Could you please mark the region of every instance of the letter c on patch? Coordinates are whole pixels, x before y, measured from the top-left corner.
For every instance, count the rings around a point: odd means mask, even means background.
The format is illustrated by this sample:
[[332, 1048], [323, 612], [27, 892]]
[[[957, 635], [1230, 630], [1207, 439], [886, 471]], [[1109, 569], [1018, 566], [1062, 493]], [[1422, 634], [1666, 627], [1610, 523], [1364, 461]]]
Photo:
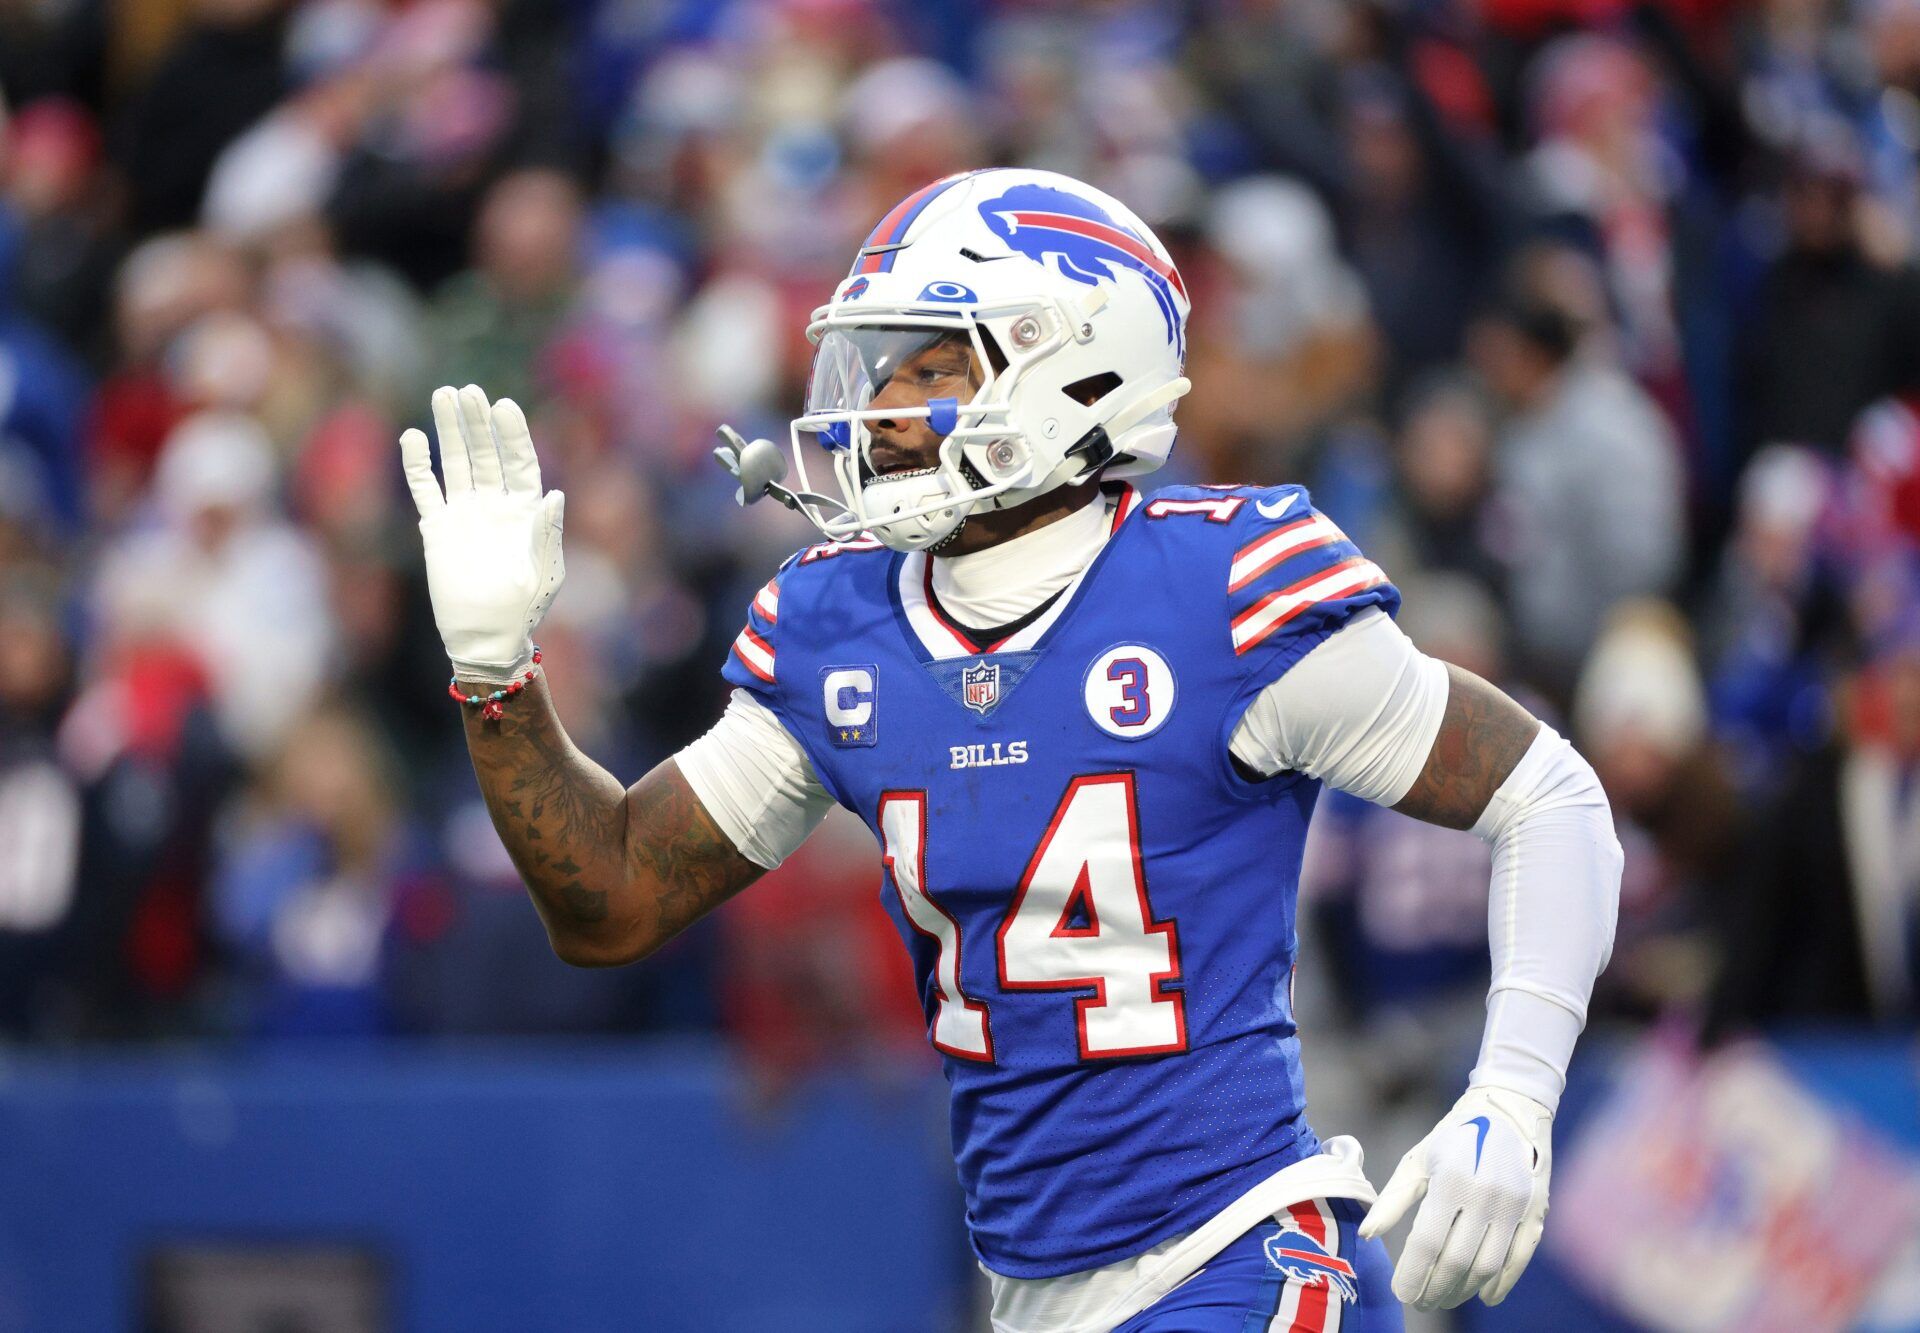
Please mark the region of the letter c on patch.
[[841, 668], [826, 672], [824, 686], [824, 705], [828, 721], [835, 726], [858, 726], [866, 724], [873, 716], [874, 682], [872, 673], [862, 668]]

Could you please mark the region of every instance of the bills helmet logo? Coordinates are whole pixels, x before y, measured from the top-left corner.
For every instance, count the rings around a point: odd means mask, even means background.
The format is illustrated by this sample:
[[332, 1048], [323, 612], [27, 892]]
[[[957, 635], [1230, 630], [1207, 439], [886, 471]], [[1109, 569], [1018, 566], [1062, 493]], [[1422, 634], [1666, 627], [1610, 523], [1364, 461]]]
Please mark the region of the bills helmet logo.
[[1341, 1301], [1350, 1303], [1357, 1300], [1357, 1280], [1355, 1270], [1349, 1261], [1329, 1254], [1321, 1244], [1294, 1227], [1283, 1224], [1280, 1230], [1264, 1240], [1264, 1249], [1270, 1263], [1289, 1279], [1305, 1287], [1322, 1286], [1337, 1294]]
[[985, 714], [997, 703], [1000, 693], [1000, 669], [998, 664], [982, 663], [965, 669], [962, 674], [963, 702], [967, 708]]
[[1066, 277], [1089, 285], [1119, 280], [1122, 270], [1136, 274], [1148, 283], [1166, 323], [1166, 338], [1184, 354], [1184, 322], [1174, 295], [1185, 301], [1187, 293], [1177, 269], [1130, 229], [1119, 224], [1100, 206], [1075, 194], [1043, 185], [1014, 185], [1003, 194], [979, 205], [979, 212], [989, 228], [1019, 254], [1055, 269]]

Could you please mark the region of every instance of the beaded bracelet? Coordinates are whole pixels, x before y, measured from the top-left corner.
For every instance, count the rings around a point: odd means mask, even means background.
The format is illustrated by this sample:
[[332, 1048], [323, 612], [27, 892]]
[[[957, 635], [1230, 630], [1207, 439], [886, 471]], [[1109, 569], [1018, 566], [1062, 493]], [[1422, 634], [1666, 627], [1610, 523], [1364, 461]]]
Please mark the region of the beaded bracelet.
[[[482, 718], [488, 720], [498, 720], [503, 717], [505, 703], [521, 692], [535, 677], [535, 672], [531, 667], [522, 677], [486, 696], [462, 694], [457, 684], [457, 676], [450, 679], [448, 693], [454, 701], [480, 709]], [[532, 662], [536, 668], [542, 661], [542, 653], [537, 645], [533, 645]]]

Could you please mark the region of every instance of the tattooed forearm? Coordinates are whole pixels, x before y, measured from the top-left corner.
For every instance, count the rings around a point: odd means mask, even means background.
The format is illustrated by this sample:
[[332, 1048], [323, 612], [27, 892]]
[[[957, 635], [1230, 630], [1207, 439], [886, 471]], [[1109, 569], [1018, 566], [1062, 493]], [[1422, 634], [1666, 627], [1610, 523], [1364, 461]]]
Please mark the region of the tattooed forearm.
[[1420, 776], [1394, 809], [1429, 822], [1460, 829], [1471, 828], [1531, 744], [1540, 727], [1538, 720], [1498, 689], [1472, 673], [1449, 664], [1449, 694], [1441, 726]]
[[580, 965], [606, 965], [640, 958], [762, 874], [712, 821], [672, 762], [662, 763], [630, 790], [573, 746], [555, 715], [544, 678], [539, 678], [495, 721], [484, 721], [475, 709], [466, 711], [466, 733], [477, 779], [494, 823], [535, 902], [558, 955]]

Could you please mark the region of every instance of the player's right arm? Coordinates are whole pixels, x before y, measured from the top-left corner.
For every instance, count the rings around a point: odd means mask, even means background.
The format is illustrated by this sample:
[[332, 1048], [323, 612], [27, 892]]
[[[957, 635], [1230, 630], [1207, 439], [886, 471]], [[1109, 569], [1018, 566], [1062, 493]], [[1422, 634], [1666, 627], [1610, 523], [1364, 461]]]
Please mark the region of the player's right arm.
[[575, 966], [611, 966], [639, 960], [766, 872], [744, 856], [707, 811], [673, 758], [662, 762], [629, 789], [578, 749], [563, 730], [540, 676], [495, 721], [482, 718], [478, 709], [467, 709], [466, 734], [475, 771], [492, 820], [532, 896], [557, 956]]
[[[711, 816], [676, 759], [663, 762], [630, 789], [580, 751], [561, 727], [542, 675], [538, 674], [491, 719], [469, 705], [464, 724], [476, 775], [493, 822], [532, 895], [558, 956], [578, 966], [606, 966], [641, 958], [765, 872]], [[458, 392], [444, 387], [432, 397], [446, 493], [433, 475], [427, 438], [415, 429], [401, 437], [403, 464], [419, 511], [434, 613], [462, 694], [485, 696], [529, 672], [533, 632], [564, 578], [561, 539], [565, 496], [541, 491], [538, 463], [523, 415], [510, 399], [490, 405], [483, 391], [471, 385]], [[719, 739], [704, 745], [708, 771], [728, 772]], [[750, 765], [734, 787], [758, 780]]]

